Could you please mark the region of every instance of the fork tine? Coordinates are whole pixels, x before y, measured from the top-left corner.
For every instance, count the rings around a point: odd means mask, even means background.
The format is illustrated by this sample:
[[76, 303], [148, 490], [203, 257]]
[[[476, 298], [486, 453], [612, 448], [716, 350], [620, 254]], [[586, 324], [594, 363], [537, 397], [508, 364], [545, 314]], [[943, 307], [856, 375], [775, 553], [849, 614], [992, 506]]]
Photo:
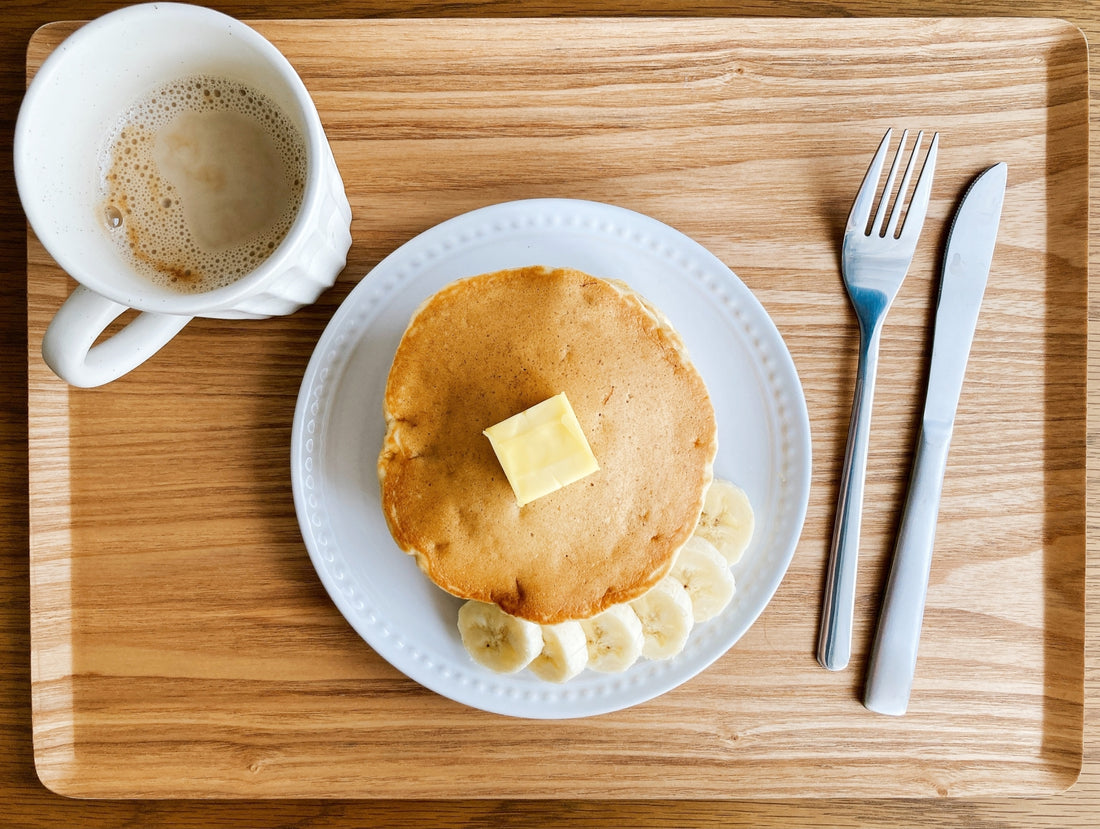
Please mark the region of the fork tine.
[[883, 235], [882, 229], [884, 228], [886, 211], [893, 189], [894, 184], [908, 137], [908, 130], [903, 130], [898, 149], [895, 155], [884, 187], [881, 196], [872, 227], [870, 232]]
[[887, 237], [895, 236], [905, 199], [920, 150], [924, 135], [923, 129], [918, 134], [901, 182], [890, 218], [889, 223], [883, 235]]
[[[924, 221], [929, 204], [933, 177], [938, 154], [939, 133], [934, 133], [907, 212], [902, 232], [912, 226], [914, 234], [919, 233]], [[915, 235], [913, 241], [914, 245], [916, 241]]]
[[877, 150], [866, 173], [850, 212], [848, 223], [848, 231], [858, 228], [860, 232], [865, 232], [867, 227], [877, 191], [877, 185], [882, 170], [892, 134], [892, 129], [888, 129]]

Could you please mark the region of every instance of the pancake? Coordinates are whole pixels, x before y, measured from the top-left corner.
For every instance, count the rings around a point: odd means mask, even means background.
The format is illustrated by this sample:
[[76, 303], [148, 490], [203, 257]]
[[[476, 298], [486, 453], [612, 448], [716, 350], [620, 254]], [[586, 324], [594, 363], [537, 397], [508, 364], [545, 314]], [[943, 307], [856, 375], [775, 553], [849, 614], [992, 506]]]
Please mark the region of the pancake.
[[[529, 267], [480, 275], [450, 283], [416, 310], [396, 351], [385, 392], [386, 435], [378, 463], [383, 512], [395, 541], [439, 587], [458, 597], [495, 603], [510, 614], [543, 624], [590, 617], [612, 605], [638, 597], [664, 576], [699, 520], [717, 449], [716, 421], [706, 387], [669, 320], [628, 286], [568, 269]], [[566, 392], [600, 468], [584, 478], [520, 507], [483, 430], [560, 392]]]

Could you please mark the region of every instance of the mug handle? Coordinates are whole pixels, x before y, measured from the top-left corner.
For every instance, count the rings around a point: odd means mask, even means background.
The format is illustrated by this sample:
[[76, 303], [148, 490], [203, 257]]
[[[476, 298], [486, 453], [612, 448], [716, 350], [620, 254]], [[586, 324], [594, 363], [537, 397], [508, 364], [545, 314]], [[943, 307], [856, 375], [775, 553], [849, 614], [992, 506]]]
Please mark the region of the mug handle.
[[110, 300], [79, 284], [62, 305], [48, 326], [43, 338], [42, 355], [47, 365], [62, 379], [74, 386], [87, 388], [102, 385], [118, 378], [142, 364], [171, 340], [194, 317], [142, 312], [123, 328], [99, 344], [95, 342], [107, 327], [124, 312], [128, 310], [128, 306]]

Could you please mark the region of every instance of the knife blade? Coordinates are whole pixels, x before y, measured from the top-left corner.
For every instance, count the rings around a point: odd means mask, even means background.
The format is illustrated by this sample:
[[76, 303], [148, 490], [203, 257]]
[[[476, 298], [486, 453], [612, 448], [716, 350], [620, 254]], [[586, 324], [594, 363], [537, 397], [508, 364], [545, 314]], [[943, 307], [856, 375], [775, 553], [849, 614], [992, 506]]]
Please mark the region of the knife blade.
[[949, 447], [970, 350], [993, 257], [1007, 182], [1007, 165], [1001, 162], [982, 172], [967, 189], [953, 219], [942, 264], [930, 370], [920, 434], [887, 585], [872, 648], [863, 703], [871, 711], [898, 716], [907, 711], [915, 670], [941, 495]]

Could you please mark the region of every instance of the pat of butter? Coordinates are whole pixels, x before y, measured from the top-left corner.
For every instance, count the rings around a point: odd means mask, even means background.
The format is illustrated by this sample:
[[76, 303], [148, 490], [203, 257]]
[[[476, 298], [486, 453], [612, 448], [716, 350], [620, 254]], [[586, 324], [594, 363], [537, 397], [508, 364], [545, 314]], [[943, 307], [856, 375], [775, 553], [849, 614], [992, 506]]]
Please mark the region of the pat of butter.
[[520, 506], [555, 491], [596, 471], [599, 467], [572, 407], [563, 392], [486, 429], [484, 433], [489, 439]]

